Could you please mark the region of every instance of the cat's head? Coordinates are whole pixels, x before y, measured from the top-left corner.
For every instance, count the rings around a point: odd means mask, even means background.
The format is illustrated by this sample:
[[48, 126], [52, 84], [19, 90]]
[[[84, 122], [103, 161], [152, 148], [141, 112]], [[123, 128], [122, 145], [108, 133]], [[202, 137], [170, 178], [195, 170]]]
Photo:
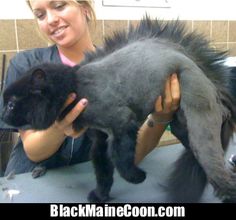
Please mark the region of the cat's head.
[[33, 129], [40, 130], [45, 129], [51, 126], [56, 120], [67, 97], [63, 92], [61, 88], [59, 93], [52, 82], [51, 76], [42, 69], [40, 68], [33, 68], [25, 76], [11, 84], [3, 93], [3, 101], [4, 103], [2, 115], [2, 120], [8, 124], [15, 127], [19, 128], [27, 126], [31, 127]]

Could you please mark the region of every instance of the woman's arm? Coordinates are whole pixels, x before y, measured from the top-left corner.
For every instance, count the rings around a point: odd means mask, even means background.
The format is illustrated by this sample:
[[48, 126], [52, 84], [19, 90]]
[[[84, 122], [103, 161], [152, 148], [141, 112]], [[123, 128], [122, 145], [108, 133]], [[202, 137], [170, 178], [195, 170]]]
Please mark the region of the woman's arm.
[[[87, 104], [87, 100], [82, 99], [71, 111], [63, 120], [59, 122], [55, 122], [53, 126], [43, 131], [27, 130], [25, 131], [21, 130], [20, 135], [23, 143], [24, 149], [27, 155], [32, 161], [37, 162], [44, 160], [48, 158], [54, 154], [59, 148], [63, 142], [66, 136], [79, 137], [86, 129], [86, 128], [78, 132], [74, 131], [72, 127], [72, 123], [79, 114], [83, 111]], [[155, 122], [156, 120], [162, 123], [150, 123], [155, 125], [151, 126], [146, 121], [140, 129], [138, 137], [136, 151], [135, 162], [138, 163], [151, 151], [156, 147], [167, 125], [162, 122], [171, 120], [173, 114], [178, 107], [180, 97], [180, 93], [178, 80], [176, 74], [173, 74], [171, 78], [166, 82], [165, 91], [165, 97], [162, 105], [162, 99], [160, 96], [157, 100], [155, 108], [156, 112], [152, 116]], [[67, 99], [66, 106], [73, 102], [76, 97], [72, 95]]]
[[157, 100], [155, 106], [155, 112], [150, 115], [145, 122], [141, 127], [138, 134], [136, 149], [135, 160], [136, 165], [150, 152], [156, 147], [167, 126], [172, 119], [174, 112], [178, 109], [180, 100], [180, 87], [178, 79], [177, 74], [173, 74], [166, 82], [165, 87], [165, 96], [163, 102], [161, 95]]
[[[24, 130], [26, 131], [21, 130], [19, 131], [23, 144], [25, 152], [29, 159], [35, 162], [39, 162], [48, 158], [54, 154], [59, 148], [65, 139], [66, 136], [70, 136], [75, 138], [81, 136], [85, 129], [80, 130], [82, 131], [76, 132], [72, 127], [72, 123], [75, 119], [83, 111], [87, 104], [87, 100], [81, 99], [77, 104], [66, 116], [63, 120], [59, 122], [55, 122], [51, 127], [46, 130], [41, 131], [29, 130]], [[69, 96], [66, 102], [65, 107], [74, 101], [76, 95], [72, 94], [73, 95]]]

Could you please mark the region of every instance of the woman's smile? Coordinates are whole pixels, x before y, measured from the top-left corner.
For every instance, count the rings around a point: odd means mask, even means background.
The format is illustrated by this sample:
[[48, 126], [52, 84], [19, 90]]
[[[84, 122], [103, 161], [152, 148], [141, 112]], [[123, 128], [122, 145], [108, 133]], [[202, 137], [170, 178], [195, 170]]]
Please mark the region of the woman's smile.
[[65, 35], [65, 33], [68, 27], [68, 25], [65, 25], [61, 26], [51, 31], [50, 35], [54, 38], [63, 38]]

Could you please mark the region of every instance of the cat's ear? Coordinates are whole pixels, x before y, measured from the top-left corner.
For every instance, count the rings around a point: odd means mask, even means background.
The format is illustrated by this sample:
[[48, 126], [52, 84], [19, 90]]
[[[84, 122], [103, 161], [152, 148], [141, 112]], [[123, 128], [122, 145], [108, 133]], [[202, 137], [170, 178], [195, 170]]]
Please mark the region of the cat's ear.
[[41, 69], [38, 69], [34, 70], [33, 74], [32, 72], [31, 81], [32, 85], [37, 87], [43, 84], [44, 84], [46, 77], [46, 73]]

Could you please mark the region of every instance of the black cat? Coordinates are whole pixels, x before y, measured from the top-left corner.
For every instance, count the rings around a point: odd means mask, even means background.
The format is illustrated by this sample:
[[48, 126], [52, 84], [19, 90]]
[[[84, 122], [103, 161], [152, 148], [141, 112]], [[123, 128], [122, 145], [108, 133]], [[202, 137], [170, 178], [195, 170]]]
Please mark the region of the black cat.
[[[131, 27], [128, 33], [122, 31], [115, 33], [113, 37], [106, 39], [104, 47], [93, 53], [86, 54], [86, 58], [81, 64], [73, 68], [62, 65], [44, 64], [35, 67], [29, 70], [26, 76], [9, 86], [4, 93], [4, 111], [2, 115], [4, 121], [14, 126], [20, 127], [28, 125], [35, 129], [47, 129], [56, 119], [61, 120], [82, 96], [90, 101], [84, 112], [73, 123], [75, 130], [88, 125], [94, 132], [93, 161], [96, 172], [97, 186], [89, 195], [89, 202], [103, 202], [108, 200], [110, 191], [113, 181], [113, 170], [115, 166], [122, 177], [133, 183], [139, 183], [145, 180], [145, 172], [134, 165], [134, 155], [137, 131], [149, 113], [153, 112], [154, 104], [158, 96], [163, 94], [165, 81], [170, 74], [177, 72], [181, 88], [181, 98], [180, 107], [170, 125], [172, 132], [183, 144], [186, 148], [174, 166], [174, 170], [169, 180], [169, 187], [171, 202], [198, 202], [208, 181], [212, 184], [218, 196], [229, 201], [236, 201], [236, 174], [225, 166], [224, 154], [234, 130], [234, 125], [236, 118], [234, 100], [230, 92], [230, 71], [223, 63], [226, 57], [225, 52], [218, 52], [209, 46], [208, 41], [202, 36], [196, 33], [186, 33], [184, 26], [180, 21], [164, 22], [144, 18], [136, 28]], [[60, 115], [60, 112], [68, 94], [76, 91], [78, 99]]]

